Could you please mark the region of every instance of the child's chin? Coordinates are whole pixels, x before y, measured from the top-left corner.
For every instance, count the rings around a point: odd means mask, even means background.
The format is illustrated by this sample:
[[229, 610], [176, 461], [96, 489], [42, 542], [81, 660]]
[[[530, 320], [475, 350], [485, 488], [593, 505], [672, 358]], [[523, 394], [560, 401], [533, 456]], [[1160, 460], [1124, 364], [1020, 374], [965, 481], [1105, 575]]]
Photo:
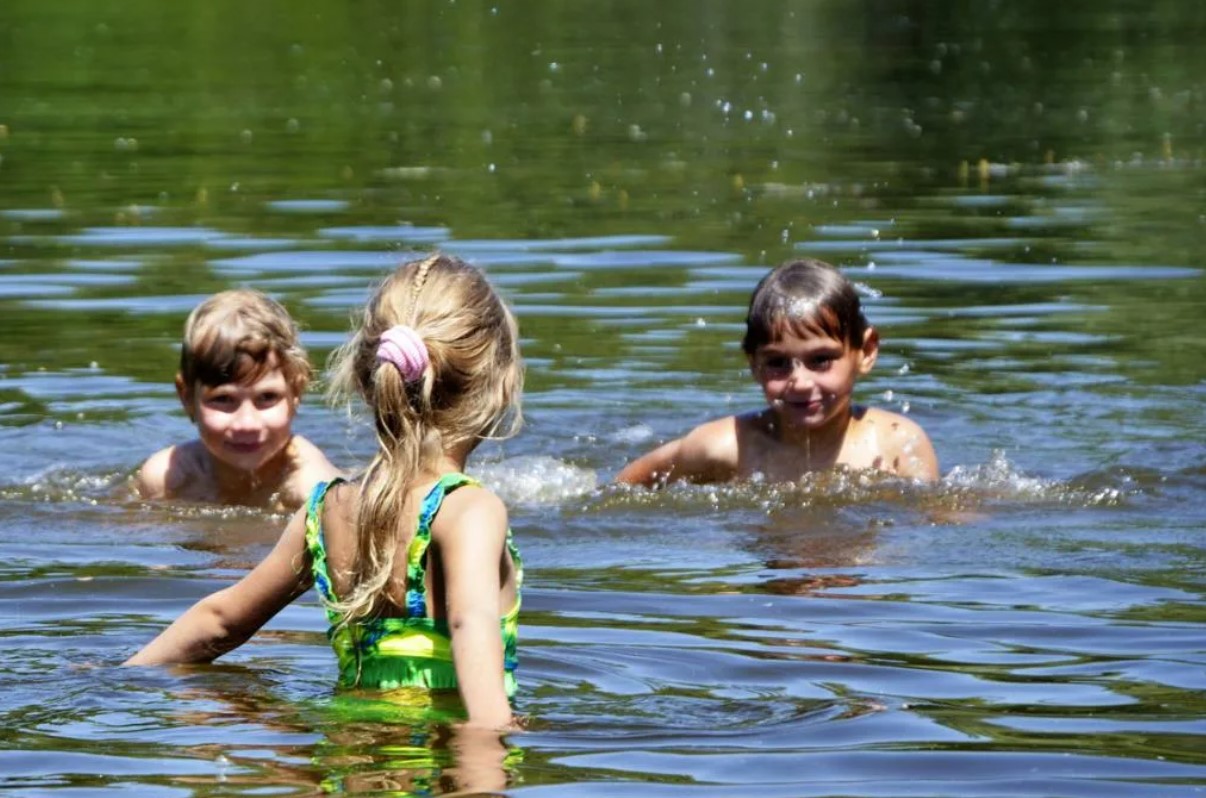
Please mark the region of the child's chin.
[[278, 453], [265, 446], [245, 449], [241, 448], [225, 447], [219, 452], [211, 451], [211, 455], [220, 460], [229, 467], [249, 473], [253, 473], [269, 463]]
[[264, 462], [261, 458], [242, 458], [226, 456], [220, 458], [227, 467], [234, 470], [244, 472], [249, 475], [253, 474], [263, 466]]
[[823, 406], [803, 405], [795, 405], [788, 403], [783, 403], [777, 406], [777, 415], [784, 424], [803, 429], [810, 429], [824, 425], [828, 419], [826, 415], [826, 410]]

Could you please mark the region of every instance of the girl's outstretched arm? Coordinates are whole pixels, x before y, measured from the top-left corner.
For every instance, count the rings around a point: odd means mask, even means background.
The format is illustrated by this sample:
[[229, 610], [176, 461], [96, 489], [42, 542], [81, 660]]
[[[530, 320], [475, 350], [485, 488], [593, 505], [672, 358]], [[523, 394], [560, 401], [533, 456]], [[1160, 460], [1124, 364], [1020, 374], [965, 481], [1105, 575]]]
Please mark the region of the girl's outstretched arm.
[[446, 617], [451, 632], [453, 659], [461, 697], [468, 714], [468, 725], [497, 729], [512, 723], [512, 711], [505, 690], [500, 598], [507, 527], [507, 512], [501, 500], [487, 489], [460, 489], [447, 497], [432, 527], [433, 540], [438, 546], [444, 580]]
[[237, 583], [201, 599], [154, 639], [126, 661], [124, 665], [147, 665], [208, 662], [242, 644], [289, 603], [308, 589], [312, 581], [305, 544], [305, 507], [292, 517], [280, 539], [267, 557]]
[[710, 421], [695, 428], [683, 437], [671, 441], [629, 463], [616, 476], [616, 482], [653, 487], [660, 486], [673, 481], [686, 481], [702, 483], [722, 482], [732, 478], [737, 472], [737, 419], [731, 416]]

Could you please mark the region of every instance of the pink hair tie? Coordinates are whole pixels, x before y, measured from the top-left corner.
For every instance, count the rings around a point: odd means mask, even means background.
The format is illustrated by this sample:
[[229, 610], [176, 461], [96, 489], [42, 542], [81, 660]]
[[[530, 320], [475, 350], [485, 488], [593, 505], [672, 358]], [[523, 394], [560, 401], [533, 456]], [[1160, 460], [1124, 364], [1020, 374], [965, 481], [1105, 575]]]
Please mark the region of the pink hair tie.
[[399, 371], [405, 382], [412, 383], [420, 380], [430, 364], [427, 348], [419, 334], [409, 325], [396, 325], [381, 335], [377, 351], [377, 361], [392, 363]]

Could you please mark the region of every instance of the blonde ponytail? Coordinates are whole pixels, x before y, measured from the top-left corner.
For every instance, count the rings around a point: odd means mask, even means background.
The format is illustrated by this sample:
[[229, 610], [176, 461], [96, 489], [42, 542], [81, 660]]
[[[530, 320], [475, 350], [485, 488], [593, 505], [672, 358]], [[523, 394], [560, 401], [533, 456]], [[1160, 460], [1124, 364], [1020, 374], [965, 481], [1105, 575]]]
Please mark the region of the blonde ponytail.
[[[331, 356], [329, 396], [336, 402], [348, 402], [354, 393], [364, 400], [372, 416], [378, 447], [361, 478], [356, 523], [357, 534], [356, 559], [349, 575], [350, 591], [330, 608], [342, 614], [344, 623], [375, 614], [389, 591], [396, 558], [414, 532], [402, 524], [414, 514], [407, 501], [415, 480], [434, 467], [444, 452], [463, 447], [467, 452], [485, 438], [513, 435], [521, 423], [522, 364], [518, 353], [518, 332], [513, 315], [477, 269], [454, 257], [437, 255], [405, 264], [381, 283], [368, 303], [354, 335]], [[408, 325], [422, 341], [430, 364], [418, 379], [408, 381], [394, 363], [378, 361], [378, 349], [385, 331], [399, 324]]]

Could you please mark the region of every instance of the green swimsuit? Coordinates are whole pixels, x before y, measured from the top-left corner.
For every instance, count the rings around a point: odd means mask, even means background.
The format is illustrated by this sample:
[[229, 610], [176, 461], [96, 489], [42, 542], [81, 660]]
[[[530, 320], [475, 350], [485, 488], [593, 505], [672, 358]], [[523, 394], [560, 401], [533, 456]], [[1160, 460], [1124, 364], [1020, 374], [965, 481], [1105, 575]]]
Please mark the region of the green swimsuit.
[[[446, 620], [429, 618], [427, 614], [425, 575], [432, 523], [446, 495], [459, 487], [481, 484], [462, 473], [449, 473], [440, 478], [423, 500], [416, 531], [409, 545], [406, 578], [406, 617], [371, 617], [340, 626], [341, 615], [328, 607], [327, 616], [331, 626], [327, 634], [339, 661], [339, 686], [389, 690], [406, 687], [418, 687], [433, 690], [457, 689], [457, 682], [451, 647], [451, 637]], [[315, 587], [326, 604], [336, 600], [327, 566], [327, 559], [321, 521], [323, 504], [328, 488], [342, 479], [316, 484], [307, 504], [306, 540], [311, 559]], [[518, 617], [520, 605], [519, 592], [522, 582], [522, 561], [508, 528], [507, 545], [516, 570], [516, 603], [500, 622], [504, 654], [504, 677], [507, 696], [513, 696], [516, 686]]]

